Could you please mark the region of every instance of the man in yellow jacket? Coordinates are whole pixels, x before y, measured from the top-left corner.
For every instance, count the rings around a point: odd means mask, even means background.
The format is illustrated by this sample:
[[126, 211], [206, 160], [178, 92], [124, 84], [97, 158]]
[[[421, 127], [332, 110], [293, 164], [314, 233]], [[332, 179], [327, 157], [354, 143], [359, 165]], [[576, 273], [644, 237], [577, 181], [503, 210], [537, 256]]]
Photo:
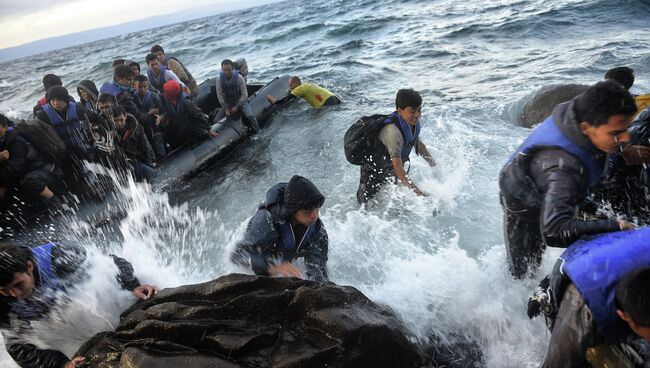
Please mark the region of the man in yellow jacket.
[[310, 104], [315, 109], [319, 109], [324, 106], [329, 106], [341, 104], [340, 98], [326, 89], [317, 85], [309, 83], [302, 83], [300, 78], [296, 76], [292, 76], [289, 81], [290, 94], [283, 99], [277, 100], [272, 96], [267, 96], [267, 98], [272, 104], [281, 103], [298, 98], [302, 98]]

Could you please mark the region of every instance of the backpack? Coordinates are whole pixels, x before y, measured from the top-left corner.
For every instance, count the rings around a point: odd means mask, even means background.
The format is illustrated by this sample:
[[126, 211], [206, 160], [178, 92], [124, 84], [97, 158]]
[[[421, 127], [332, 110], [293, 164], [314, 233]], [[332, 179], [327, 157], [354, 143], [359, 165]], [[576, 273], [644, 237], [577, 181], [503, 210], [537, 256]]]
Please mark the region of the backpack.
[[349, 127], [344, 137], [344, 147], [346, 159], [352, 164], [357, 165], [363, 165], [369, 162], [374, 156], [378, 154], [383, 145], [379, 140], [379, 131], [386, 125], [385, 121], [390, 115], [375, 114], [375, 115], [362, 117]]
[[21, 120], [16, 126], [16, 131], [23, 137], [42, 155], [47, 159], [53, 162], [62, 162], [66, 154], [66, 148], [65, 144], [50, 124], [39, 120], [31, 120], [27, 121]]

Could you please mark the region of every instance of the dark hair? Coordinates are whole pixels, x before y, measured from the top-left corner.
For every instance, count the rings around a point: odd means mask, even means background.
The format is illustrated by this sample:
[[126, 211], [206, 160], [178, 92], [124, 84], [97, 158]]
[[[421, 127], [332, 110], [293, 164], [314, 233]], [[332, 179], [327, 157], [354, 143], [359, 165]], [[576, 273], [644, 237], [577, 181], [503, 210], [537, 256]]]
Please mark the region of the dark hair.
[[63, 84], [61, 80], [57, 75], [51, 74], [46, 74], [43, 78], [43, 84], [44, 88], [46, 91], [53, 86], [62, 86]]
[[131, 68], [135, 66], [135, 68], [136, 66], [139, 72], [141, 70], [140, 65], [138, 62], [132, 61], [128, 63], [128, 66]]
[[117, 105], [113, 106], [112, 105], [111, 112], [113, 117], [115, 117], [119, 116], [123, 114], [126, 115], [127, 113], [123, 106]]
[[125, 79], [133, 78], [134, 74], [130, 67], [127, 66], [122, 64], [122, 65], [117, 66], [114, 71], [114, 80]]
[[117, 104], [117, 102], [114, 96], [110, 94], [105, 93], [101, 93], [103, 94], [100, 94], [97, 101], [97, 105], [99, 105], [99, 103], [110, 103], [112, 107], [113, 106]]
[[636, 324], [646, 327], [650, 327], [650, 268], [645, 268], [626, 275], [623, 279], [619, 281], [616, 287], [616, 300], [622, 310], [629, 315]]
[[422, 98], [420, 94], [416, 91], [412, 89], [400, 89], [397, 93], [395, 102], [397, 109], [403, 109], [408, 107], [417, 108], [421, 106], [422, 102]]
[[117, 58], [119, 59], [114, 59], [112, 62], [112, 67], [114, 68], [119, 65], [124, 65], [124, 64], [126, 60], [121, 58]]
[[7, 127], [9, 124], [9, 120], [4, 114], [0, 113], [0, 125], [4, 127]]
[[596, 127], [607, 123], [610, 116], [622, 114], [625, 115], [633, 115], [637, 110], [636, 102], [631, 94], [619, 83], [613, 80], [606, 80], [589, 87], [584, 93], [575, 98], [575, 112], [578, 122], [586, 122]]
[[12, 242], [0, 242], [0, 286], [6, 286], [14, 280], [14, 273], [19, 272], [23, 273], [27, 271], [27, 262], [32, 261], [33, 262], [31, 250], [26, 247], [20, 246]]
[[157, 56], [155, 54], [151, 53], [150, 53], [148, 54], [147, 54], [145, 59], [147, 64], [148, 65], [150, 61], [155, 60], [157, 60]]
[[134, 77], [134, 81], [139, 82], [148, 82], [148, 77], [145, 75], [137, 75]]
[[605, 79], [612, 79], [622, 84], [625, 89], [628, 90], [631, 88], [634, 83], [635, 78], [633, 69], [628, 67], [617, 67], [611, 69], [607, 71], [605, 75]]
[[150, 51], [151, 53], [162, 52], [164, 55], [164, 50], [161, 45], [155, 44], [157, 45], [152, 46]]
[[290, 78], [290, 82], [295, 82], [299, 84], [301, 84], [301, 80], [300, 77], [296, 76], [291, 76]]
[[234, 69], [234, 62], [233, 64], [232, 60], [228, 59], [224, 59], [221, 63], [222, 68], [225, 65], [229, 65], [233, 67]]

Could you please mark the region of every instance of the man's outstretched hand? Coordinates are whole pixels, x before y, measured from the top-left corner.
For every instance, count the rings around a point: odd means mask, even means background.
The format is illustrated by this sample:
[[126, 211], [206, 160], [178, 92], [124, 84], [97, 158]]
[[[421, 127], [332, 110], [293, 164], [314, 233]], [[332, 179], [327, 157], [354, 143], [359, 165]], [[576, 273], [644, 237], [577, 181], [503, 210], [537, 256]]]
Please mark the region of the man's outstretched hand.
[[149, 299], [154, 296], [157, 291], [158, 291], [158, 287], [156, 286], [145, 284], [143, 284], [133, 289], [132, 293], [136, 298], [140, 299], [145, 300]]

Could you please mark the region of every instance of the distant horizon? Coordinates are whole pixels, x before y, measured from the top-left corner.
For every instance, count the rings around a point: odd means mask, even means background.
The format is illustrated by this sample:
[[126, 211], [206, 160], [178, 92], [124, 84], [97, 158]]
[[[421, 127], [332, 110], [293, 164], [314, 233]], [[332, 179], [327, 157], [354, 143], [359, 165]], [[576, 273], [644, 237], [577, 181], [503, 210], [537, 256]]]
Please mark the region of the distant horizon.
[[256, 7], [283, 0], [246, 0], [242, 3], [229, 0], [225, 0], [215, 4], [189, 7], [177, 12], [154, 15], [148, 17], [120, 22], [88, 29], [83, 29], [63, 34], [42, 38], [35, 39], [22, 44], [0, 48], [0, 62], [10, 61], [42, 53], [97, 41], [135, 32], [142, 31], [165, 25], [170, 25], [208, 17], [233, 11]]

